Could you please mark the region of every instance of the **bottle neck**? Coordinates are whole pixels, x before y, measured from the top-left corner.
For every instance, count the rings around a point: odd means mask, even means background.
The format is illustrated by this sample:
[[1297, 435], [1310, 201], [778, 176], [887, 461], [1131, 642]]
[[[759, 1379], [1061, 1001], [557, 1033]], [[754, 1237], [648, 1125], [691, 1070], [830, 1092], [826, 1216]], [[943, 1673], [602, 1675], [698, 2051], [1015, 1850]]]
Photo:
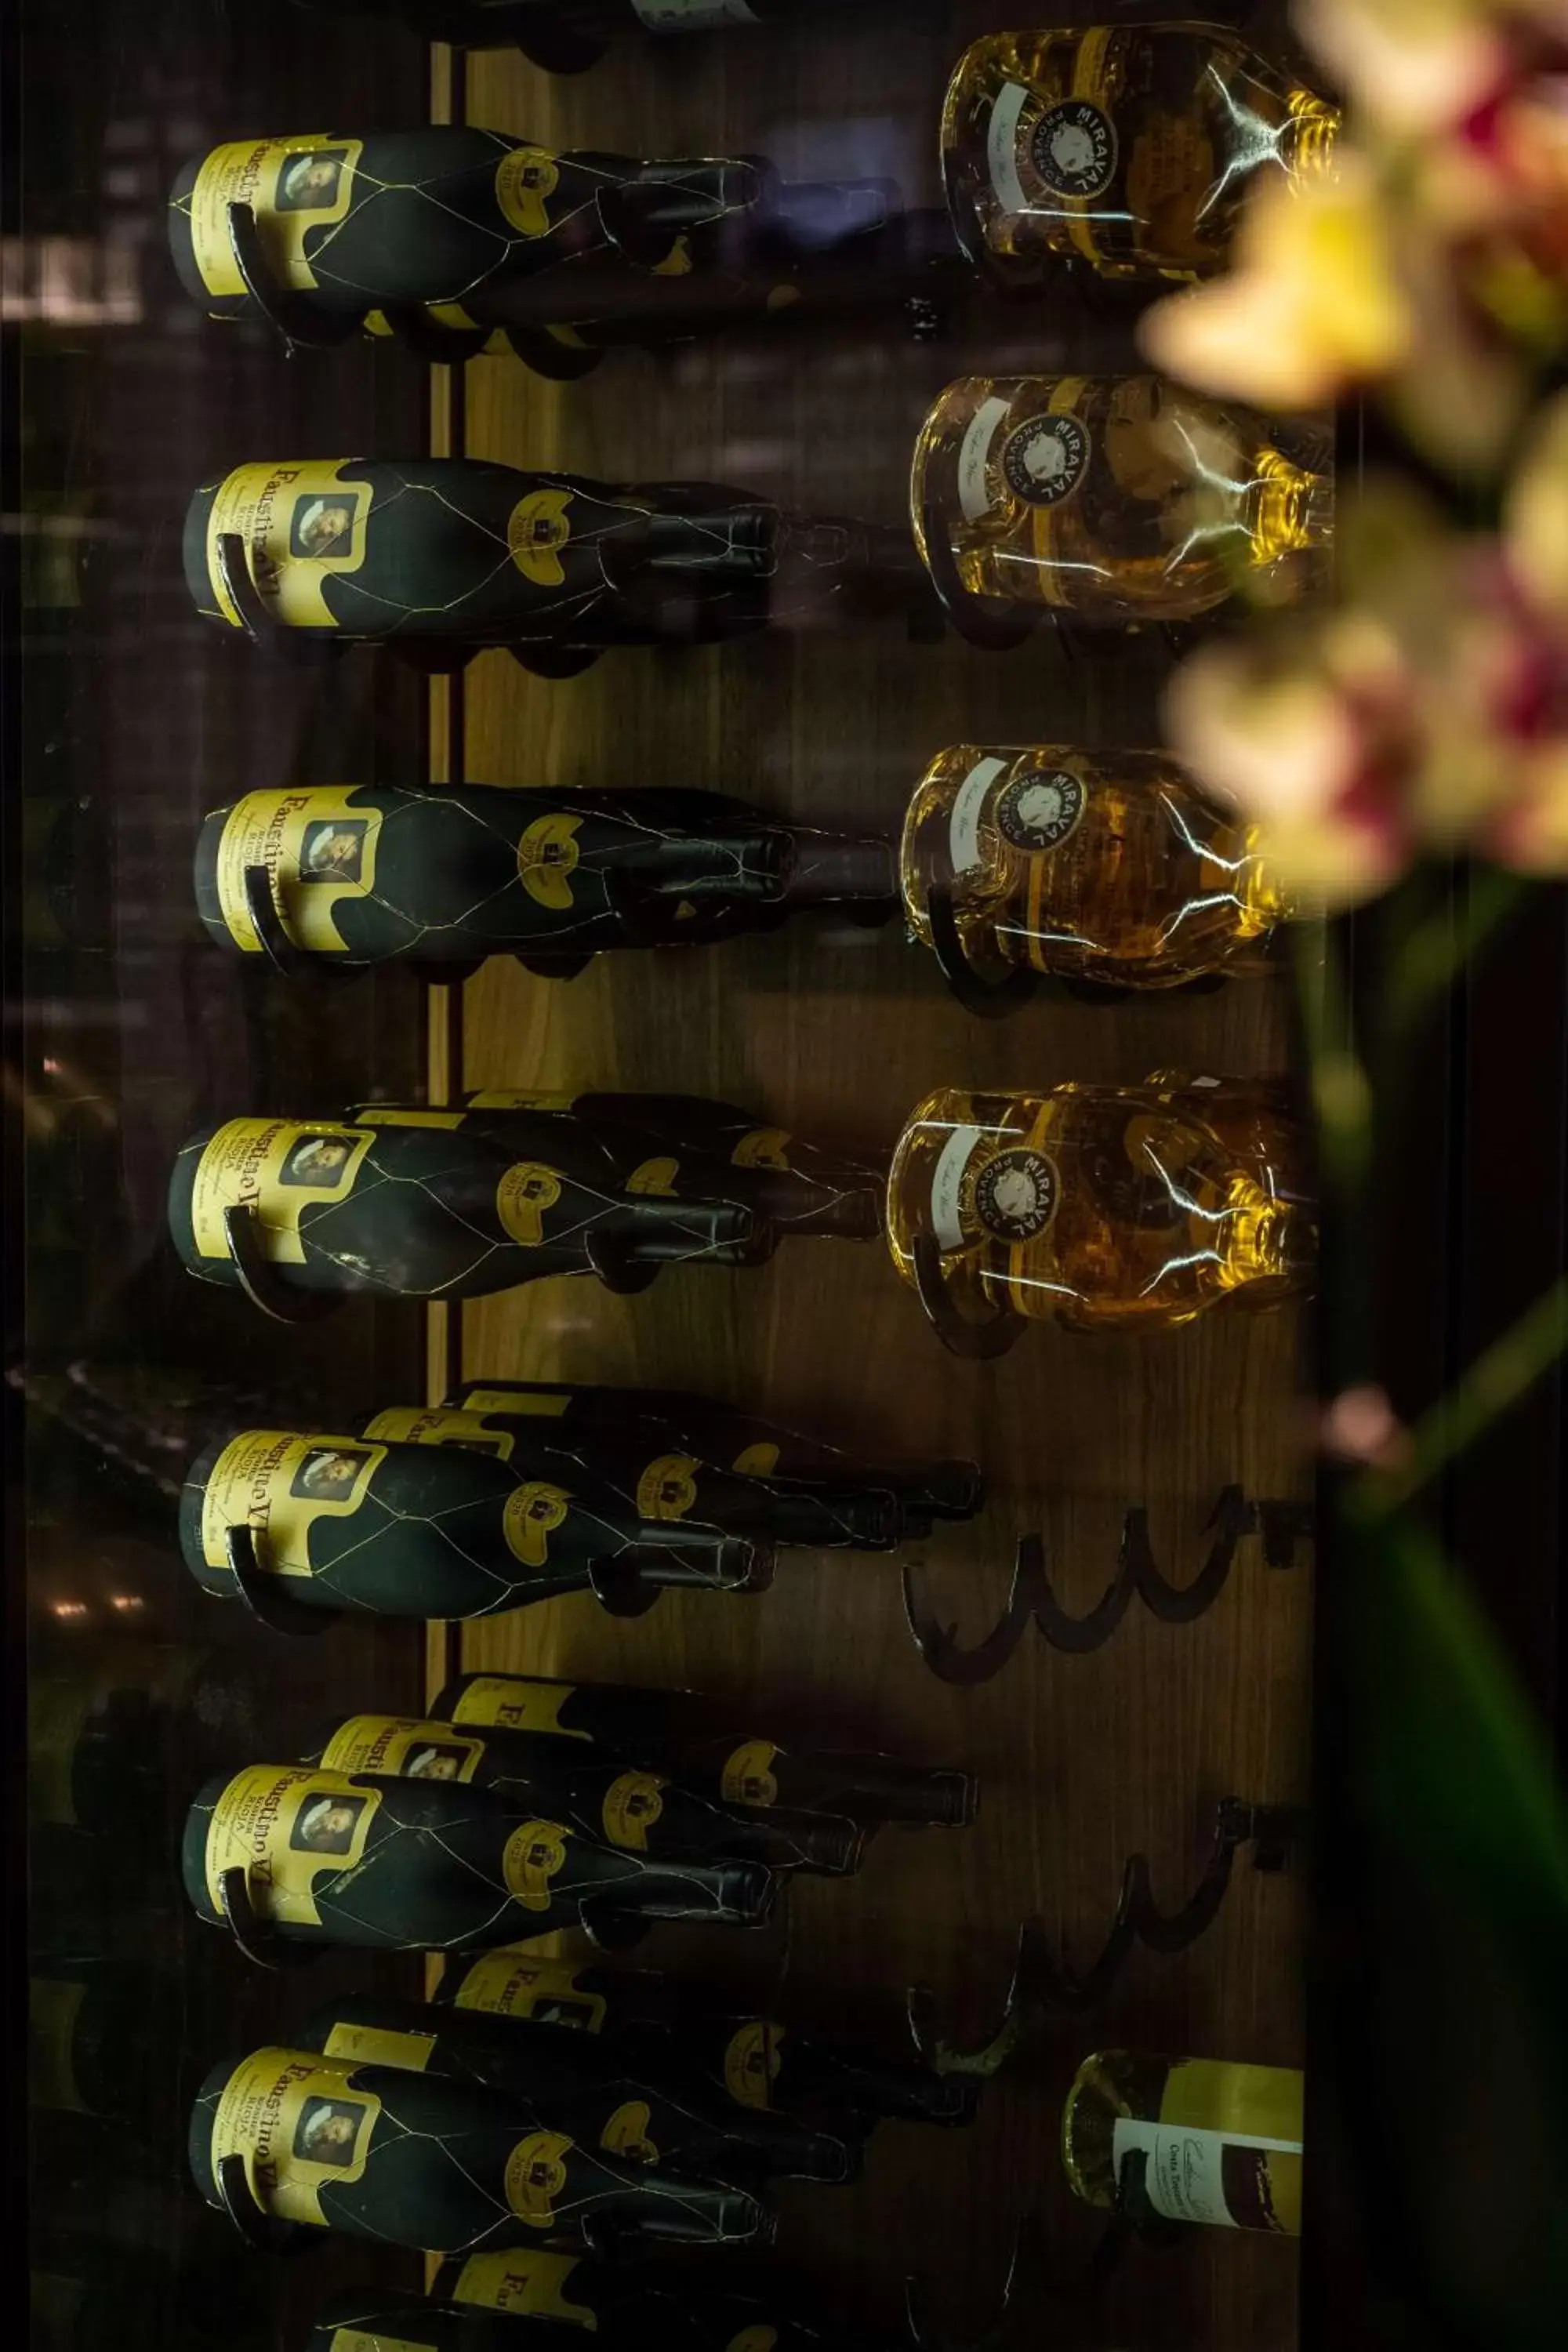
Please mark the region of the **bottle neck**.
[[781, 902], [791, 908], [819, 905], [849, 904], [881, 921], [889, 919], [899, 906], [896, 853], [890, 841], [801, 830], [795, 835], [793, 855], [784, 869], [780, 894]]
[[1266, 447], [1258, 457], [1251, 488], [1253, 558], [1263, 565], [1285, 554], [1324, 549], [1332, 541], [1334, 495], [1332, 477], [1300, 467], [1275, 447]]
[[1307, 91], [1296, 91], [1290, 101], [1290, 118], [1282, 134], [1280, 152], [1287, 170], [1294, 176], [1305, 177], [1325, 173], [1331, 167], [1342, 122], [1339, 110]]

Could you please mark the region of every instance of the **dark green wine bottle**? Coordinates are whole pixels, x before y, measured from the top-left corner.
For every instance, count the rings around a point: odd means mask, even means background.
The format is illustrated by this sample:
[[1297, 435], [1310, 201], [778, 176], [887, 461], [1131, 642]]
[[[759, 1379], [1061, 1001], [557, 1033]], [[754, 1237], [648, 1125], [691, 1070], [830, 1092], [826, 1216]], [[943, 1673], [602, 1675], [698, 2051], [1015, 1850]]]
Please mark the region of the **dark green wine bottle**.
[[465, 2252], [534, 2244], [546, 2237], [607, 2247], [646, 2242], [703, 2243], [768, 2241], [773, 2228], [764, 2209], [745, 2190], [666, 2177], [542, 2126], [528, 2102], [479, 2085], [399, 2067], [327, 2059], [310, 2050], [268, 2047], [209, 2073], [192, 2111], [188, 2156], [197, 2188], [210, 2204], [224, 2203], [218, 2168], [227, 2158], [239, 2158], [247, 2192], [275, 2218], [437, 2252]]
[[304, 1760], [350, 1774], [366, 1772], [454, 1781], [490, 1789], [514, 1810], [542, 1812], [588, 1841], [666, 1860], [755, 1860], [775, 1871], [844, 1875], [860, 1868], [865, 1833], [852, 1820], [722, 1804], [705, 1794], [679, 1787], [665, 1774], [628, 1765], [620, 1758], [577, 1750], [560, 1738], [500, 1728], [458, 1732], [447, 1721], [361, 1714], [340, 1721], [312, 1745]]
[[312, 1607], [428, 1620], [483, 1616], [569, 1592], [592, 1591], [613, 1611], [641, 1607], [647, 1590], [671, 1584], [731, 1591], [761, 1590], [772, 1577], [772, 1555], [764, 1546], [712, 1529], [639, 1522], [632, 1514], [614, 1515], [598, 1496], [553, 1480], [519, 1477], [504, 1462], [468, 1447], [407, 1444], [297, 1431], [244, 1431], [198, 1458], [187, 1475], [180, 1507], [180, 1538], [186, 1565], [205, 1589], [223, 1598], [253, 1600], [245, 1580], [252, 1566], [276, 1583], [279, 1597]]
[[323, 2005], [299, 2032], [300, 2045], [348, 2063], [395, 2065], [479, 2084], [531, 2109], [540, 2127], [563, 2131], [575, 2142], [669, 2175], [756, 2189], [771, 2178], [799, 2178], [837, 2184], [854, 2179], [861, 2160], [858, 2138], [843, 2139], [788, 2117], [742, 2110], [724, 2098], [689, 2095], [686, 2087], [623, 2065], [610, 2042], [490, 2014], [379, 1996], [343, 1993]]
[[828, 1514], [847, 1507], [865, 1488], [896, 1496], [905, 1514], [905, 1534], [928, 1535], [934, 1520], [967, 1520], [977, 1513], [984, 1496], [978, 1465], [963, 1460], [869, 1468], [848, 1454], [721, 1402], [685, 1391], [593, 1385], [514, 1381], [486, 1377], [459, 1385], [446, 1400], [450, 1406], [493, 1416], [529, 1414], [555, 1420], [568, 1444], [615, 1442], [633, 1423], [654, 1433], [660, 1446], [807, 1496], [819, 1495]]
[[448, 1965], [436, 1997], [437, 2002], [612, 2038], [619, 2060], [663, 2077], [668, 2068], [747, 2110], [832, 2118], [840, 2128], [852, 2119], [867, 2126], [885, 2116], [946, 2126], [972, 2121], [978, 2095], [973, 2083], [913, 2063], [885, 2060], [874, 2052], [796, 2032], [786, 2021], [733, 2011], [732, 1998], [714, 1986], [639, 1971], [578, 1966], [502, 1947]]
[[430, 1114], [418, 1126], [238, 1118], [192, 1138], [177, 1158], [169, 1190], [170, 1232], [189, 1271], [228, 1287], [250, 1287], [235, 1255], [228, 1213], [241, 1213], [269, 1283], [289, 1289], [432, 1299], [481, 1297], [552, 1274], [595, 1273], [616, 1287], [639, 1288], [651, 1269], [671, 1262], [752, 1263], [772, 1247], [772, 1239], [744, 1205], [626, 1195], [618, 1190], [610, 1157], [585, 1130], [561, 1120], [537, 1133], [547, 1158], [521, 1160], [480, 1132], [456, 1132]]
[[791, 2281], [748, 2264], [743, 2272], [698, 2262], [616, 2267], [586, 2257], [532, 2250], [452, 2257], [442, 2264], [430, 2302], [377, 2288], [337, 2294], [324, 2306], [305, 2352], [582, 2352], [589, 2331], [598, 2352], [890, 2352], [894, 2339], [870, 2336], [811, 2309]]
[[251, 902], [259, 866], [279, 922], [293, 948], [352, 967], [398, 959], [436, 963], [496, 953], [574, 958], [609, 949], [703, 944], [773, 928], [799, 908], [847, 903], [879, 920], [896, 903], [889, 845], [790, 825], [716, 793], [652, 787], [624, 793], [455, 784], [417, 787], [337, 785], [256, 792], [206, 817], [197, 845], [195, 877], [197, 909], [215, 940], [254, 956], [265, 952]]
[[171, 2065], [192, 2035], [216, 2024], [225, 1990], [195, 1976], [187, 1982], [177, 1943], [158, 1934], [150, 1921], [139, 1917], [132, 1952], [29, 1956], [27, 2095], [31, 2105], [57, 2115], [97, 2117], [140, 2145], [155, 2137], [171, 2103]]
[[[577, 1925], [614, 1941], [639, 1919], [687, 1919], [752, 1925], [767, 1919], [777, 1883], [763, 1866], [752, 1863], [663, 1864], [576, 1837], [565, 1825], [518, 1811], [489, 1791], [425, 1780], [347, 1774], [318, 1768], [262, 1764], [205, 1784], [189, 1809], [181, 1852], [185, 1892], [197, 1915], [216, 1925], [230, 1917], [243, 1934], [388, 1949], [462, 1950], [483, 1947], [497, 1937], [533, 1937]], [[247, 1906], [258, 1927], [240, 1916]]]
[[895, 1822], [963, 1827], [973, 1820], [978, 1799], [973, 1777], [956, 1769], [915, 1767], [875, 1754], [801, 1752], [740, 1727], [724, 1728], [725, 1707], [689, 1693], [657, 1693], [610, 1685], [588, 1687], [541, 1678], [481, 1672], [461, 1675], [447, 1684], [433, 1705], [433, 1716], [467, 1730], [494, 1727], [563, 1742], [590, 1738], [630, 1764], [668, 1774], [670, 1785], [733, 1806], [836, 1814], [868, 1822]]

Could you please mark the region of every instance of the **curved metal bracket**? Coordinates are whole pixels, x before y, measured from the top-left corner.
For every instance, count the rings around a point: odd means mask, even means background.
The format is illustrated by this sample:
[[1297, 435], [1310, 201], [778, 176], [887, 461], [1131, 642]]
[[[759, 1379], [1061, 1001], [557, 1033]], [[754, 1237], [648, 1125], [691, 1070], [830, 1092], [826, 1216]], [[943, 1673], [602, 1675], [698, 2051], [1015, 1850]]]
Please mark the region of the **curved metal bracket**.
[[571, 383], [584, 379], [601, 365], [606, 353], [602, 349], [566, 344], [545, 331], [510, 326], [503, 331], [513, 353], [531, 370], [550, 382]]
[[932, 950], [944, 980], [964, 1010], [981, 1018], [1004, 1018], [1031, 1002], [1038, 992], [1040, 975], [1021, 968], [1013, 969], [1004, 977], [989, 980], [969, 959], [959, 929], [952, 887], [936, 882], [929, 891], [926, 909]]
[[934, 1236], [923, 1234], [914, 1237], [911, 1252], [916, 1287], [924, 1311], [942, 1342], [953, 1354], [973, 1360], [992, 1360], [1008, 1352], [1023, 1334], [1026, 1319], [1008, 1307], [993, 1307], [984, 1318], [971, 1318], [957, 1307], [942, 1272], [942, 1256]]
[[299, 1290], [285, 1282], [266, 1254], [260, 1239], [259, 1213], [254, 1202], [232, 1204], [223, 1213], [224, 1236], [242, 1289], [252, 1304], [273, 1319], [298, 1326], [316, 1322], [331, 1312], [336, 1302], [327, 1295]]
[[922, 511], [922, 532], [926, 564], [934, 590], [951, 623], [967, 642], [984, 651], [998, 652], [1013, 651], [1027, 641], [1044, 619], [1046, 610], [976, 595], [964, 585], [949, 541], [946, 525], [933, 501], [926, 500]]
[[580, 1914], [580, 1921], [584, 1931], [596, 1948], [607, 1952], [624, 1952], [640, 1946], [650, 1934], [650, 1922], [641, 1915], [609, 1902], [599, 1903], [584, 1902]]
[[575, 29], [546, 5], [536, 12], [527, 9], [524, 30], [520, 31], [514, 23], [508, 26], [507, 36], [530, 61], [547, 72], [572, 75], [590, 68], [605, 56], [604, 44]]
[[287, 932], [268, 866], [256, 863], [244, 868], [242, 882], [245, 908], [260, 942], [264, 957], [276, 971], [287, 978], [296, 978], [316, 961], [299, 948]]
[[1069, 1615], [1057, 1600], [1047, 1569], [1044, 1538], [1037, 1532], [1020, 1538], [1007, 1605], [992, 1631], [971, 1647], [959, 1642], [957, 1625], [941, 1622], [921, 1604], [919, 1563], [906, 1563], [901, 1572], [906, 1621], [925, 1664], [941, 1680], [962, 1686], [984, 1683], [1003, 1670], [1032, 1622], [1051, 1646], [1072, 1654], [1087, 1654], [1110, 1641], [1136, 1598], [1165, 1624], [1192, 1624], [1215, 1604], [1226, 1584], [1241, 1538], [1256, 1531], [1264, 1534], [1266, 1564], [1281, 1568], [1294, 1565], [1296, 1541], [1311, 1528], [1310, 1506], [1247, 1500], [1238, 1485], [1224, 1488], [1206, 1524], [1213, 1538], [1204, 1566], [1190, 1582], [1176, 1586], [1163, 1574], [1152, 1552], [1146, 1509], [1138, 1507], [1125, 1513], [1115, 1574], [1099, 1601], [1080, 1617]]
[[363, 331], [367, 310], [338, 313], [319, 310], [303, 293], [284, 284], [274, 273], [253, 205], [244, 202], [231, 202], [226, 208], [226, 225], [232, 257], [247, 296], [283, 339], [290, 353], [297, 348], [326, 349], [337, 347]]
[[604, 1286], [616, 1296], [637, 1296], [648, 1289], [663, 1268], [660, 1261], [641, 1261], [635, 1257], [626, 1244], [614, 1242], [604, 1235], [590, 1234], [583, 1245], [591, 1270]]
[[912, 2274], [906, 2279], [905, 2305], [908, 2331], [917, 2352], [1003, 2352], [1017, 2315], [1027, 2325], [1031, 2342], [1038, 2342], [1040, 2308], [1047, 2301], [1075, 2301], [1096, 2294], [1115, 2271], [1137, 2231], [1128, 2216], [1120, 2210], [1110, 2216], [1090, 2252], [1071, 2273], [1056, 2269], [1046, 2260], [1038, 2222], [1028, 2217], [1020, 2221], [995, 2320], [979, 2334], [958, 2340], [935, 2326], [931, 2317], [929, 2293], [924, 2279]]
[[603, 648], [594, 647], [551, 648], [544, 646], [522, 646], [512, 645], [505, 648], [518, 664], [531, 674], [544, 679], [564, 681], [583, 674], [602, 657]]
[[258, 1622], [273, 1633], [295, 1638], [316, 1637], [327, 1630], [335, 1612], [322, 1612], [297, 1601], [281, 1588], [281, 1580], [265, 1570], [260, 1563], [254, 1528], [247, 1523], [237, 1523], [224, 1529], [224, 1553], [238, 1597]]
[[429, 638], [395, 636], [381, 642], [402, 663], [426, 677], [458, 677], [472, 661], [479, 648], [468, 642]]
[[646, 1616], [657, 1605], [665, 1588], [650, 1583], [636, 1566], [627, 1566], [613, 1559], [592, 1561], [587, 1571], [588, 1587], [607, 1614], [621, 1620], [636, 1620]]
[[244, 540], [238, 533], [226, 532], [218, 535], [215, 555], [215, 564], [220, 585], [240, 618], [241, 628], [255, 643], [280, 632], [282, 626], [257, 587], [251, 574]]
[[526, 971], [535, 977], [554, 981], [569, 981], [577, 977], [596, 960], [594, 951], [553, 956], [546, 952], [514, 950], [514, 959]]
[[217, 2159], [213, 2169], [221, 2205], [229, 2221], [251, 2249], [272, 2255], [293, 2256], [309, 2251], [323, 2241], [325, 2234], [306, 2225], [288, 2221], [271, 2213], [258, 2200], [242, 2156], [231, 2153]]
[[939, 2073], [993, 2077], [1017, 2053], [1037, 2017], [1052, 2011], [1081, 2014], [1104, 2000], [1138, 1944], [1166, 1957], [1177, 1954], [1199, 1939], [1214, 1923], [1228, 1890], [1240, 1848], [1254, 1845], [1253, 1867], [1271, 1874], [1286, 1868], [1303, 1831], [1305, 1817], [1297, 1808], [1258, 1804], [1227, 1796], [1215, 1808], [1210, 1853], [1191, 1896], [1173, 1913], [1163, 1913], [1154, 1898], [1148, 1856], [1136, 1853], [1125, 1863], [1117, 1906], [1101, 1951], [1083, 1972], [1049, 1951], [1042, 1922], [1032, 1918], [1021, 1930], [1016, 1964], [1001, 2019], [989, 2035], [976, 2046], [963, 2047], [940, 2032], [933, 1994], [924, 1986], [910, 1987], [907, 2003], [911, 2039], [920, 2060]]
[[468, 328], [444, 326], [418, 306], [384, 307], [380, 313], [394, 335], [416, 356], [428, 364], [462, 366], [485, 353], [493, 330], [481, 326]]
[[238, 1864], [220, 1874], [219, 1889], [225, 1919], [238, 1948], [252, 1964], [270, 1971], [283, 1971], [307, 1965], [317, 1956], [311, 1948], [283, 1937], [273, 1924], [257, 1912], [250, 1895], [247, 1873]]

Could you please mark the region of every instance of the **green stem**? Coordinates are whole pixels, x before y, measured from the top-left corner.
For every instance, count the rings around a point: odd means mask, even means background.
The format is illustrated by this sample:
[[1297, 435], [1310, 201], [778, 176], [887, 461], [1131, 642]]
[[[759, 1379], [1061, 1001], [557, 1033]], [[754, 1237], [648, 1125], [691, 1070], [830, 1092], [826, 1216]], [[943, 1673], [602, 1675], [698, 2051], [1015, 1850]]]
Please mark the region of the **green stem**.
[[1520, 876], [1494, 867], [1481, 867], [1472, 876], [1457, 915], [1449, 908], [1416, 923], [1394, 959], [1384, 1011], [1384, 1045], [1395, 1050], [1406, 1042], [1434, 998], [1448, 991], [1479, 947], [1522, 900], [1528, 886]]
[[1370, 1164], [1373, 1139], [1371, 1094], [1363, 1066], [1354, 1048], [1349, 1003], [1333, 935], [1326, 927], [1303, 923], [1291, 928], [1291, 941], [1314, 1106], [1319, 1118], [1324, 1173], [1330, 1183], [1341, 1193], [1352, 1195], [1364, 1181]]
[[1384, 1518], [1409, 1501], [1527, 1393], [1568, 1349], [1568, 1276], [1551, 1287], [1516, 1323], [1473, 1362], [1450, 1392], [1415, 1426], [1408, 1461], [1396, 1472], [1368, 1474], [1356, 1498], [1372, 1518]]

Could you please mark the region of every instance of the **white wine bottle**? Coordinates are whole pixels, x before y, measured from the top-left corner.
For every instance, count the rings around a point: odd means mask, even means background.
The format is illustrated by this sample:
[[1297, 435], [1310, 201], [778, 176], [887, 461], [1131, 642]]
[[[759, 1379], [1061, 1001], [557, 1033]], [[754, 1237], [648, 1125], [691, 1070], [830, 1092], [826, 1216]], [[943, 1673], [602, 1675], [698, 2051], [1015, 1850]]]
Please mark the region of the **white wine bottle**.
[[1063, 2111], [1061, 2151], [1068, 2182], [1077, 2196], [1100, 2207], [1120, 2206], [1139, 2219], [1152, 2213], [1173, 2221], [1298, 2235], [1300, 2231], [1304, 2078], [1297, 2070], [1186, 2058], [1175, 2059], [1112, 2050], [1089, 2056], [1079, 2068]]
[[1179, 621], [1204, 615], [1239, 589], [1280, 599], [1303, 593], [1321, 577], [1332, 528], [1332, 480], [1297, 464], [1279, 446], [1273, 427], [1244, 408], [1195, 395], [1151, 374], [1120, 377], [973, 376], [951, 383], [929, 414], [916, 446], [910, 482], [911, 520], [923, 560], [972, 595], [1051, 609], [1096, 623]]
[[1325, 168], [1340, 124], [1338, 111], [1223, 25], [1178, 21], [987, 34], [965, 51], [953, 74], [942, 117], [942, 161], [954, 226], [973, 260], [1010, 286], [1037, 286], [1066, 258], [1081, 258], [1105, 277], [1193, 279], [1225, 268], [1240, 213], [1254, 184], [1278, 172], [1293, 178]]

